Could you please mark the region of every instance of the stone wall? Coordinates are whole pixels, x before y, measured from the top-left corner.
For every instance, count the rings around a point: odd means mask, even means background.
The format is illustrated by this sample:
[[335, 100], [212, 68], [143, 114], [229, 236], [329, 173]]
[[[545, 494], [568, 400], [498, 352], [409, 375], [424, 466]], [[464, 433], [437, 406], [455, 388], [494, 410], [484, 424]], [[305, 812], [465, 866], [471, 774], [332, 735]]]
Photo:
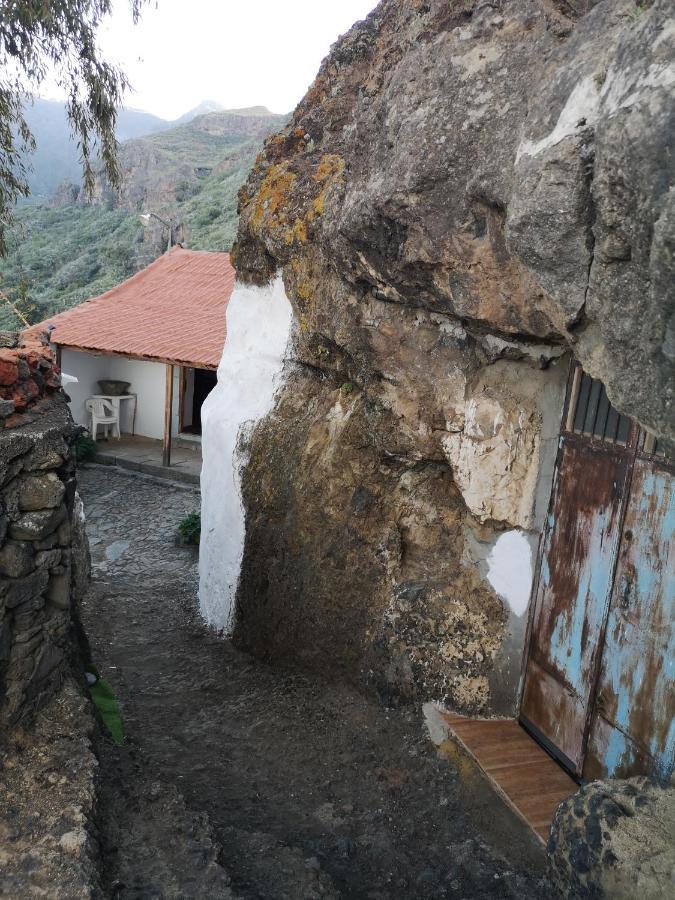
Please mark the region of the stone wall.
[[70, 650], [71, 606], [87, 585], [87, 555], [81, 503], [76, 491], [75, 462], [73, 443], [78, 431], [71, 417], [53, 353], [41, 336], [19, 341], [15, 335], [2, 332], [0, 356], [0, 727], [25, 720], [58, 689], [67, 667]]

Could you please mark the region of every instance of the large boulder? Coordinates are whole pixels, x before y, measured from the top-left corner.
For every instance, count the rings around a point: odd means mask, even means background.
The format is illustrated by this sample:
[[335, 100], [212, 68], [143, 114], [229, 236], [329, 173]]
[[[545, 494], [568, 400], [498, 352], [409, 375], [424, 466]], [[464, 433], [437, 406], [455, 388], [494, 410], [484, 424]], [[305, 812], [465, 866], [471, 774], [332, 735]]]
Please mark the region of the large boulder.
[[[510, 671], [504, 694], [514, 698], [524, 625], [522, 605], [495, 593], [487, 572], [495, 543], [504, 530], [520, 531], [521, 547], [536, 546], [550, 487], [568, 356], [570, 352], [605, 383], [613, 403], [667, 440], [675, 436], [672, 408], [673, 222], [675, 31], [670, 0], [582, 2], [451, 0], [386, 0], [336, 43], [287, 128], [267, 141], [240, 196], [240, 227], [233, 255], [240, 278], [263, 285], [280, 269], [296, 318], [293, 359], [273, 413], [251, 435], [243, 481], [246, 529], [235, 638], [255, 653], [368, 676], [384, 690], [444, 699], [465, 710], [490, 709], [494, 672]], [[530, 563], [527, 552], [513, 566], [522, 569], [525, 594]]]
[[377, 287], [390, 301], [450, 314], [501, 332], [568, 342], [591, 372], [604, 380], [616, 405], [657, 431], [675, 435], [672, 411], [672, 286], [675, 197], [672, 186], [675, 162], [668, 150], [675, 138], [675, 36], [669, 0], [645, 4], [626, 0], [601, 2], [575, 24], [541, 0], [515, 0], [502, 8], [486, 2], [384, 0], [373, 13], [337, 43], [285, 132], [269, 141], [242, 195], [241, 225], [235, 255], [242, 276], [265, 279], [280, 264], [309, 329], [320, 325], [333, 331], [348, 318], [353, 332], [359, 311], [331, 303], [332, 326], [320, 318], [328, 312], [314, 278], [318, 261], [328, 262], [353, 289]]
[[596, 781], [584, 787], [575, 795], [563, 802], [556, 813], [548, 846], [552, 879], [563, 897], [584, 900], [664, 900], [675, 895], [675, 787], [664, 788], [645, 777], [625, 780]]

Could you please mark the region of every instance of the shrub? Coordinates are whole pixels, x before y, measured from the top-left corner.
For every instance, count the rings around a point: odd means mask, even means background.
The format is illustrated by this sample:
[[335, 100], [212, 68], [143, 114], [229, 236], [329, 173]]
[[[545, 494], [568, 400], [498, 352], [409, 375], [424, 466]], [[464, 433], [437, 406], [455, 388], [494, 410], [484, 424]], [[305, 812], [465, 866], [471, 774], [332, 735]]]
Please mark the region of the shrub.
[[200, 540], [201, 522], [200, 512], [196, 511], [191, 513], [181, 520], [178, 527], [180, 533], [183, 539], [187, 544], [198, 545]]
[[75, 453], [77, 460], [81, 462], [91, 461], [96, 456], [97, 448], [96, 442], [92, 438], [89, 433], [85, 432], [78, 436], [74, 443]]

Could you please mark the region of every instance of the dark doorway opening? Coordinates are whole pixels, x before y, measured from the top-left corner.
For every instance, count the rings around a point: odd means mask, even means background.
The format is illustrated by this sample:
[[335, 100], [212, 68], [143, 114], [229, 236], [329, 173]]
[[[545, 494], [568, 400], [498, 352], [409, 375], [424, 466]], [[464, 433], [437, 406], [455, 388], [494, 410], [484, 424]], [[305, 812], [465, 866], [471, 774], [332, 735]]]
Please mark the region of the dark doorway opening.
[[183, 376], [182, 399], [183, 397], [181, 429], [183, 433], [198, 435], [202, 434], [201, 409], [204, 402], [217, 383], [217, 372], [212, 370], [185, 368]]

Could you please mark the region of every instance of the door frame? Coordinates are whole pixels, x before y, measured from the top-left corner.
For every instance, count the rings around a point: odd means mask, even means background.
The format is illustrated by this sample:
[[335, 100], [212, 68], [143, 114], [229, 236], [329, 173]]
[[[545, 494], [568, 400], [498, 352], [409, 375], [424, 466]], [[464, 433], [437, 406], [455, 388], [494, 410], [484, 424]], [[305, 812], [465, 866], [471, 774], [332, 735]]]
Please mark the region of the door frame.
[[619, 535], [611, 563], [611, 574], [598, 634], [598, 651], [594, 663], [588, 705], [585, 712], [582, 740], [581, 764], [578, 771], [570, 759], [530, 722], [522, 723], [521, 709], [525, 687], [527, 667], [531, 652], [537, 599], [539, 591], [545, 543], [548, 533], [548, 520], [553, 508], [555, 497], [556, 478], [560, 468], [565, 445], [590, 447], [600, 453], [607, 453], [607, 443], [593, 435], [578, 434], [573, 431], [573, 422], [584, 370], [577, 361], [572, 358], [568, 376], [555, 464], [546, 518], [539, 535], [536, 563], [529, 602], [528, 617], [522, 654], [517, 703], [517, 718], [521, 723], [546, 750], [564, 766], [575, 779], [582, 781], [583, 762], [586, 756], [602, 662], [602, 652], [605, 642], [612, 592], [611, 587], [616, 576], [625, 517], [631, 490], [635, 460], [639, 454], [661, 465], [665, 463], [654, 455], [652, 444], [650, 453], [644, 449], [649, 439], [648, 433], [642, 430], [636, 421], [631, 418], [625, 447], [611, 445], [614, 451], [626, 456], [629, 466], [624, 493], [620, 500], [618, 512]]

